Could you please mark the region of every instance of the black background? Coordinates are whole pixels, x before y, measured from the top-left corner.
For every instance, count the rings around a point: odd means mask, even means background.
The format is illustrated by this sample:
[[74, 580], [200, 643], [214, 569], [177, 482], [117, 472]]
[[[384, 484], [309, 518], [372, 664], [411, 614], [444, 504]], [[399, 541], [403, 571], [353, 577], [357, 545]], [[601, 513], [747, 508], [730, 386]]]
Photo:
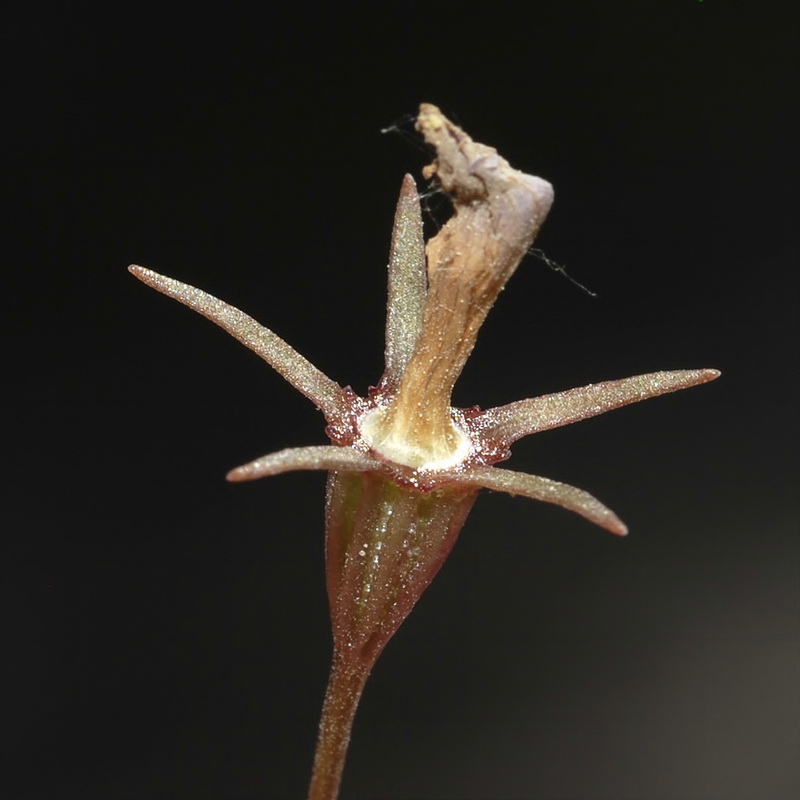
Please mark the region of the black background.
[[[4, 190], [4, 473], [2, 583], [5, 797], [100, 800], [302, 798], [306, 788], [330, 650], [322, 561], [323, 474], [298, 473], [242, 486], [223, 481], [227, 469], [281, 447], [325, 442], [320, 414], [258, 359], [208, 322], [138, 283], [124, 269], [134, 261], [199, 286], [244, 309], [282, 335], [330, 376], [362, 392], [381, 375], [385, 268], [394, 203], [403, 172], [419, 173], [430, 157], [406, 136], [379, 132], [431, 101], [517, 166], [555, 184], [556, 204], [536, 244], [600, 296], [593, 300], [535, 258], [525, 260], [491, 315], [454, 398], [457, 405], [487, 406], [596, 381], [663, 369], [717, 367], [720, 381], [520, 442], [509, 466], [573, 483], [604, 499], [631, 526], [622, 541], [557, 508], [488, 493], [481, 497], [449, 562], [376, 666], [356, 722], [342, 799], [789, 800], [800, 791], [797, 481], [797, 310], [796, 31], [782, 5], [711, 2], [466, 4], [416, 2], [315, 6], [50, 4], [34, 5], [3, 24]], [[433, 200], [433, 219], [446, 219], [446, 204]]]

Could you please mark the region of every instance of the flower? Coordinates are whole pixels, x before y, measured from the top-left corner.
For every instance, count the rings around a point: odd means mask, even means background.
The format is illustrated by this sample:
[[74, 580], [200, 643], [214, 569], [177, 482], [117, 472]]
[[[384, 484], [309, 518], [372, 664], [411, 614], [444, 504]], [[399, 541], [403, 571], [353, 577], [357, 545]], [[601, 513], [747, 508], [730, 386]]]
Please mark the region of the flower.
[[480, 488], [488, 488], [560, 505], [619, 535], [627, 534], [626, 526], [611, 510], [585, 491], [550, 479], [492, 466], [510, 456], [509, 447], [523, 436], [585, 419], [634, 402], [713, 380], [720, 374], [712, 369], [661, 372], [599, 383], [485, 410], [452, 408], [451, 392], [474, 346], [481, 323], [533, 241], [551, 206], [554, 191], [548, 182], [513, 169], [494, 149], [477, 143], [430, 105], [422, 104], [416, 126], [438, 155], [423, 174], [434, 177], [454, 202], [454, 214], [434, 238], [424, 245], [419, 197], [412, 177], [405, 176], [398, 203], [391, 244], [384, 376], [365, 398], [327, 377], [277, 335], [237, 309], [196, 288], [138, 266], [128, 268], [139, 280], [208, 317], [260, 356], [323, 412], [331, 445], [291, 448], [264, 456], [229, 472], [229, 481], [245, 481], [295, 470], [328, 471], [326, 562], [334, 641], [334, 664], [323, 716], [311, 798], [335, 798], [355, 706], [373, 662], [439, 569], [453, 545]]
[[661, 372], [595, 384], [482, 411], [453, 409], [449, 404], [451, 391], [474, 345], [478, 330], [493, 302], [531, 244], [552, 203], [553, 189], [547, 181], [515, 171], [491, 148], [475, 143], [431, 105], [423, 104], [417, 124], [428, 142], [436, 145], [440, 158], [426, 170], [426, 177], [437, 175], [443, 189], [454, 197], [456, 214], [429, 244], [427, 278], [419, 201], [413, 178], [404, 178], [395, 220], [390, 262], [385, 371], [377, 388], [366, 398], [358, 397], [323, 374], [281, 338], [239, 310], [198, 289], [134, 264], [128, 269], [143, 282], [206, 316], [263, 358], [324, 413], [333, 445], [292, 448], [268, 455], [230, 471], [228, 480], [245, 481], [295, 470], [378, 472], [399, 484], [426, 491], [453, 486], [494, 489], [561, 505], [620, 535], [628, 531], [615, 514], [586, 492], [545, 478], [490, 467], [509, 456], [509, 445], [524, 436], [584, 419], [635, 402], [716, 379], [719, 371], [708, 369]]

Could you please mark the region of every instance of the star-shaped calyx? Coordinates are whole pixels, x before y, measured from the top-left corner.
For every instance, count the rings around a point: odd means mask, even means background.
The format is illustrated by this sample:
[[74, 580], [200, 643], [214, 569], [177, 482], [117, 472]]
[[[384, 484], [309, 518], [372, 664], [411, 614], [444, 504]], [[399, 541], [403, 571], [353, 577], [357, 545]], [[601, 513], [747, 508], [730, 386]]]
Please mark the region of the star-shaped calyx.
[[453, 202], [454, 214], [434, 238], [424, 244], [419, 197], [412, 177], [404, 178], [395, 217], [389, 263], [389, 285], [384, 374], [365, 399], [327, 377], [279, 337], [241, 311], [196, 288], [135, 265], [129, 268], [138, 279], [206, 316], [259, 355], [324, 413], [331, 445], [291, 448], [262, 457], [229, 472], [230, 481], [244, 481], [295, 470], [328, 471], [326, 562], [335, 647], [334, 662], [322, 724], [311, 797], [319, 800], [335, 796], [355, 705], [372, 663], [443, 563], [481, 487], [558, 504], [617, 534], [626, 534], [626, 527], [610, 509], [581, 489], [546, 478], [492, 466], [508, 457], [511, 444], [524, 436], [588, 418], [634, 402], [713, 380], [720, 374], [712, 369], [661, 372], [599, 383], [485, 410], [452, 408], [452, 389], [474, 346], [479, 329], [496, 298], [529, 249], [551, 206], [554, 191], [548, 182], [513, 169], [493, 148], [476, 143], [432, 105], [422, 104], [416, 126], [438, 155], [423, 175], [434, 177]]
[[395, 218], [389, 266], [389, 289], [384, 377], [365, 399], [331, 380], [274, 333], [239, 310], [198, 289], [136, 265], [128, 269], [143, 282], [208, 317], [264, 359], [324, 413], [333, 445], [292, 448], [270, 454], [230, 471], [228, 480], [245, 481], [295, 470], [380, 472], [396, 483], [424, 491], [453, 486], [494, 489], [563, 506], [620, 535], [627, 528], [611, 510], [580, 489], [545, 478], [490, 466], [509, 457], [509, 445], [524, 436], [592, 417], [627, 404], [713, 380], [720, 374], [712, 369], [659, 372], [594, 384], [486, 410], [451, 408], [451, 391], [474, 345], [479, 327], [502, 288], [530, 247], [553, 202], [553, 189], [547, 181], [515, 171], [494, 149], [475, 142], [443, 116], [435, 106], [423, 104], [416, 125], [439, 156], [424, 174], [438, 177], [441, 188], [453, 198], [455, 215], [427, 245], [427, 268], [419, 199], [412, 177], [404, 178]]

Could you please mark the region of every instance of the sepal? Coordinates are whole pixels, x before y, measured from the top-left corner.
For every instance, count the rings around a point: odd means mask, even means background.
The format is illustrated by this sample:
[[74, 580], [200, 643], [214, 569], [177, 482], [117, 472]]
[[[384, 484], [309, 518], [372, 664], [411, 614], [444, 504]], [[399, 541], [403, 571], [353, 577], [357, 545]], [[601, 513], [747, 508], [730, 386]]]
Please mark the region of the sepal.
[[295, 388], [311, 400], [323, 413], [327, 419], [335, 418], [342, 413], [342, 389], [336, 382], [329, 378], [280, 337], [237, 308], [197, 288], [137, 265], [130, 265], [129, 271], [147, 285], [196, 311], [218, 325], [264, 360]]
[[700, 369], [650, 373], [617, 380], [602, 382], [547, 395], [523, 400], [487, 410], [474, 418], [472, 425], [483, 436], [500, 443], [505, 447], [522, 437], [589, 418], [629, 404], [711, 381], [719, 377], [720, 371], [713, 369]]

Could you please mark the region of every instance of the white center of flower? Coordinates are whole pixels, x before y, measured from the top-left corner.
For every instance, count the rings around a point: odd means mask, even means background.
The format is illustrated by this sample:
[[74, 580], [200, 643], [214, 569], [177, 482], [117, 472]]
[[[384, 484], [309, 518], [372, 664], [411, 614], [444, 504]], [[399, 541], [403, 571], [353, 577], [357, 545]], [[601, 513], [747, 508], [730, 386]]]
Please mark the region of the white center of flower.
[[379, 407], [368, 412], [361, 418], [359, 426], [362, 438], [375, 452], [392, 462], [417, 469], [436, 470], [445, 470], [461, 464], [469, 455], [472, 449], [469, 436], [453, 421], [446, 437], [426, 437], [423, 445], [419, 440], [413, 441], [395, 426], [387, 424], [388, 409]]

